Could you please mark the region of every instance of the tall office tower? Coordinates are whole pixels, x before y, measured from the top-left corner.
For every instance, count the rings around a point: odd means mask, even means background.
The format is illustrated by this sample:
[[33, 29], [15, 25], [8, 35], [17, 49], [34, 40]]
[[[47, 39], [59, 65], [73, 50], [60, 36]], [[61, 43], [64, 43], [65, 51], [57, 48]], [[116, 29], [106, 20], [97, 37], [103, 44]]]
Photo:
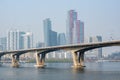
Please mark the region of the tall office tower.
[[51, 30], [51, 20], [48, 18], [43, 21], [44, 25], [44, 40], [46, 48], [48, 46], [56, 46], [57, 44], [57, 32]]
[[73, 32], [73, 42], [74, 44], [79, 43], [84, 43], [84, 23], [79, 20], [76, 20]]
[[[94, 49], [89, 51], [90, 55], [92, 55], [98, 59], [101, 59], [102, 57], [102, 48], [97, 48], [99, 49]], [[96, 36], [94, 37], [90, 37], [89, 40], [90, 43], [95, 42], [102, 42], [102, 37], [100, 36]]]
[[57, 32], [51, 30], [50, 35], [51, 33], [50, 38], [50, 46], [56, 46], [57, 44]]
[[51, 34], [50, 36], [51, 32], [51, 22], [49, 18], [48, 18], [43, 21], [44, 27], [44, 38], [45, 46], [51, 46], [50, 43], [50, 38]]
[[26, 32], [23, 36], [22, 34], [23, 40], [23, 48], [26, 49], [33, 48], [33, 34], [29, 32]]
[[66, 43], [66, 38], [64, 33], [60, 33], [58, 36], [58, 45], [65, 45]]
[[18, 30], [14, 30], [16, 31], [9, 31], [7, 37], [7, 49], [10, 50], [14, 50], [23, 49], [23, 45], [21, 44], [23, 44], [22, 35], [26, 34], [24, 33], [26, 32], [21, 32]]
[[7, 47], [7, 41], [6, 37], [2, 37], [1, 39], [0, 37], [0, 51], [6, 51]]
[[80, 43], [84, 43], [84, 22], [81, 21], [80, 24]]
[[69, 12], [68, 10], [67, 23], [67, 27], [66, 28], [67, 32], [66, 30], [67, 40], [67, 44], [79, 43], [83, 43], [84, 41], [84, 23], [77, 19], [77, 12], [73, 11], [75, 10], [70, 10]]
[[75, 10], [70, 10], [69, 12], [68, 10], [67, 23], [67, 27], [66, 31], [67, 29], [66, 35], [67, 33], [67, 42], [68, 44], [72, 44], [73, 42], [73, 31], [75, 23], [75, 22], [77, 19], [77, 12], [73, 11]]

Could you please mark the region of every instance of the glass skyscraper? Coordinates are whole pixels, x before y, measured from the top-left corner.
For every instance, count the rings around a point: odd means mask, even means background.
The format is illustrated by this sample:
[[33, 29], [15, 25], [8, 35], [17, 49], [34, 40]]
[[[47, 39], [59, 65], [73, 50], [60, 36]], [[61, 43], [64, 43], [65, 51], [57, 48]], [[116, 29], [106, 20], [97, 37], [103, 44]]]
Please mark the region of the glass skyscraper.
[[56, 46], [57, 44], [57, 32], [53, 31], [52, 32], [51, 25], [51, 20], [48, 18], [43, 21], [44, 25], [44, 42], [46, 47], [49, 46]]
[[58, 45], [65, 45], [66, 43], [66, 38], [64, 33], [60, 33], [58, 36]]
[[33, 48], [33, 34], [29, 32], [26, 32], [23, 36], [22, 34], [23, 40], [23, 48], [26, 49]]
[[2, 51], [6, 51], [7, 45], [7, 41], [6, 37], [2, 37], [1, 39], [0, 37], [0, 50]]
[[20, 32], [19, 30], [15, 30], [13, 31], [9, 31], [7, 37], [7, 49], [10, 50], [14, 50], [23, 49], [23, 45], [21, 44], [23, 44], [22, 35], [26, 34], [24, 33], [26, 32]]
[[82, 43], [84, 42], [84, 23], [81, 21], [77, 19], [77, 12], [73, 11], [75, 10], [70, 10], [69, 12], [68, 10], [67, 23], [67, 27], [66, 28], [67, 32], [66, 30], [67, 40], [67, 44], [71, 44]]
[[18, 30], [13, 30], [12, 32], [12, 30], [8, 32], [7, 39], [7, 50], [14, 50], [25, 49], [32, 48], [33, 44], [33, 35], [27, 32], [23, 32]]
[[51, 33], [50, 35], [51, 31], [51, 22], [49, 18], [48, 18], [43, 21], [44, 27], [44, 38], [45, 46], [51, 46], [50, 43], [50, 39]]
[[51, 33], [50, 38], [50, 46], [56, 46], [57, 44], [57, 32], [51, 30], [51, 31], [50, 35]]

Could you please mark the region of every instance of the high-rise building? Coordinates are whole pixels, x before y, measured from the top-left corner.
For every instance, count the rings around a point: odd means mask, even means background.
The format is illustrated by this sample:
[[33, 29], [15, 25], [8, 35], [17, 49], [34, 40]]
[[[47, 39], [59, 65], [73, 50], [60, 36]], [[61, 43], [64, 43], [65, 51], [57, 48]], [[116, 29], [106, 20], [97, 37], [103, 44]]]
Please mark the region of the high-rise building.
[[24, 32], [17, 30], [12, 30], [14, 31], [9, 31], [7, 37], [7, 48], [8, 50], [12, 50], [25, 49], [32, 48], [33, 46], [33, 34], [29, 32]]
[[22, 35], [26, 34], [24, 33], [26, 32], [21, 32], [18, 30], [14, 30], [16, 31], [9, 31], [7, 37], [7, 49], [10, 50], [14, 50], [23, 49], [23, 45], [21, 44], [23, 44]]
[[52, 28], [51, 24], [51, 20], [48, 18], [43, 21], [44, 25], [44, 42], [46, 47], [49, 46], [56, 46], [57, 44], [57, 32], [53, 31], [52, 32], [51, 26]]
[[7, 45], [7, 41], [6, 37], [2, 37], [1, 39], [0, 37], [0, 50], [2, 51], [6, 51]]
[[50, 44], [50, 40], [51, 28], [51, 22], [49, 18], [48, 18], [43, 21], [44, 27], [44, 38], [45, 46], [52, 46]]
[[73, 31], [73, 41], [74, 45], [76, 43], [84, 43], [84, 23], [82, 21], [78, 20], [76, 20], [75, 25]]
[[23, 48], [26, 49], [33, 48], [33, 34], [29, 32], [26, 32], [23, 36], [22, 34], [23, 40]]
[[56, 46], [57, 44], [57, 32], [51, 30], [50, 35], [51, 33], [50, 38], [50, 46]]
[[67, 42], [68, 44], [72, 44], [73, 42], [73, 34], [74, 24], [77, 19], [77, 12], [73, 11], [75, 10], [70, 10], [69, 12], [68, 10], [67, 23], [67, 27], [66, 31], [67, 29], [66, 35], [67, 33]]
[[[97, 48], [99, 49], [94, 49], [89, 51], [88, 54], [85, 54], [91, 56], [92, 57], [96, 57], [97, 59], [101, 59], [102, 57], [102, 48]], [[102, 42], [102, 37], [100, 36], [96, 36], [94, 37], [90, 37], [89, 40], [90, 43], [95, 42]]]
[[67, 23], [67, 30], [66, 28], [67, 32], [66, 30], [67, 40], [67, 44], [79, 43], [83, 43], [84, 41], [84, 23], [81, 21], [77, 19], [77, 12], [73, 11], [75, 10], [70, 10], [69, 12], [68, 10]]
[[65, 45], [66, 43], [66, 38], [64, 33], [60, 33], [58, 36], [58, 45]]

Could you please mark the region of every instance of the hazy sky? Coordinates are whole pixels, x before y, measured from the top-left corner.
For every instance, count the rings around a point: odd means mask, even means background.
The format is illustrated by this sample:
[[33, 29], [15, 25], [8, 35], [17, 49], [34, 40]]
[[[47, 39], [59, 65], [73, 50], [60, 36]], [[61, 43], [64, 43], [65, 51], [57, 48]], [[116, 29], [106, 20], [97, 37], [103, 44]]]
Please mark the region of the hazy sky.
[[66, 32], [66, 22], [67, 14], [68, 10], [73, 9], [77, 12], [78, 12], [78, 18], [85, 23], [85, 37], [100, 35], [104, 37], [102, 38], [105, 40], [110, 40], [110, 39], [112, 35], [113, 39], [120, 39], [120, 0], [0, 0], [0, 36], [6, 36], [7, 31], [17, 29], [23, 31], [28, 31], [33, 32], [35, 41], [43, 41], [43, 20], [46, 18], [50, 18], [52, 22], [52, 26], [53, 30], [59, 32], [59, 33], [64, 32]]

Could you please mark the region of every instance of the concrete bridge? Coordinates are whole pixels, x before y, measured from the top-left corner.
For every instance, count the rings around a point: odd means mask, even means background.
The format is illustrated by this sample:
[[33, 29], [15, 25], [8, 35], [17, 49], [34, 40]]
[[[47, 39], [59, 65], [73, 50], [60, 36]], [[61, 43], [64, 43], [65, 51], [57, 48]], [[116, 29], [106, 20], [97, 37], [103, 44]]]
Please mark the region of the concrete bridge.
[[19, 59], [20, 55], [24, 54], [28, 52], [34, 52], [36, 55], [36, 64], [35, 66], [39, 68], [43, 67], [45, 66], [44, 62], [45, 64], [45, 57], [47, 53], [59, 50], [64, 50], [71, 51], [71, 53], [73, 57], [73, 67], [78, 68], [86, 66], [84, 64], [84, 53], [89, 50], [103, 47], [116, 46], [120, 46], [120, 40], [116, 41], [111, 41], [105, 42], [89, 43], [77, 44], [73, 44], [61, 46], [46, 47], [44, 48], [36, 48], [30, 49], [20, 50], [8, 51], [0, 52], [0, 60], [2, 56], [7, 54], [11, 54], [12, 56], [11, 55], [12, 61], [11, 60], [12, 64], [12, 67], [19, 67]]

